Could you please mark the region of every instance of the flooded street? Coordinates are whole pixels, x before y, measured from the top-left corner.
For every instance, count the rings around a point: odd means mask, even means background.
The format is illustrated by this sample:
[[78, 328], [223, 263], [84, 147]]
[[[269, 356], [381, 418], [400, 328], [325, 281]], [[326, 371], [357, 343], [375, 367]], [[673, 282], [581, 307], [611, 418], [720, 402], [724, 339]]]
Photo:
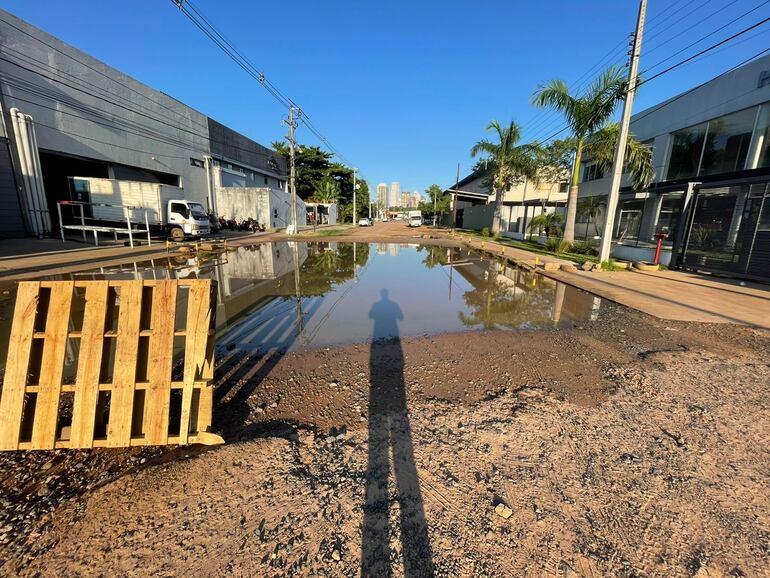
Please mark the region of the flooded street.
[[[436, 334], [481, 329], [537, 329], [586, 321], [596, 317], [602, 300], [585, 292], [465, 248], [393, 243], [302, 243], [276, 242], [244, 247], [212, 257], [176, 257], [68, 275], [66, 279], [122, 279], [211, 278], [218, 282], [217, 330], [220, 347], [250, 350], [294, 350], [365, 342], [372, 339]], [[384, 296], [401, 310], [397, 334], [387, 328], [374, 330], [370, 311]], [[11, 298], [3, 301], [0, 352], [4, 364], [13, 302]]]

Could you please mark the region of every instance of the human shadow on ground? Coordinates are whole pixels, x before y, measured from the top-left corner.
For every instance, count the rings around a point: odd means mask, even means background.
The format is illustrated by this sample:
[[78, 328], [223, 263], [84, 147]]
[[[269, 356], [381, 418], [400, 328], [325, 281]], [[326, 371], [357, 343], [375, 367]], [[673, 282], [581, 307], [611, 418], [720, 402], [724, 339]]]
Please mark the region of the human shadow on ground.
[[381, 289], [381, 299], [372, 306], [368, 317], [373, 320], [373, 340], [371, 344], [368, 447], [368, 458], [362, 539], [361, 572], [362, 577], [384, 577], [392, 575], [391, 560], [398, 560], [390, 546], [392, 531], [389, 525], [390, 504], [388, 490], [390, 471], [389, 457], [392, 452], [396, 492], [395, 498], [399, 505], [401, 550], [405, 577], [434, 576], [432, 553], [417, 470], [415, 465], [412, 436], [406, 398], [404, 371], [404, 355], [399, 336], [398, 322], [405, 317], [399, 305], [389, 299], [387, 289]]

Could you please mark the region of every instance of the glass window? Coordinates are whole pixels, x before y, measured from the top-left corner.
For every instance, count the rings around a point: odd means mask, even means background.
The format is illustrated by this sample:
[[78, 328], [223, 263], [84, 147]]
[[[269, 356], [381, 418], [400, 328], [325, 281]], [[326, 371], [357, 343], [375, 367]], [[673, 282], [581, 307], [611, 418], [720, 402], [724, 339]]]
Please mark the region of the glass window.
[[672, 133], [672, 147], [666, 179], [671, 180], [695, 176], [697, 173], [704, 141], [706, 130], [706, 123]]
[[770, 167], [770, 102], [762, 105], [757, 124], [757, 128], [755, 138], [755, 146], [754, 153], [748, 164], [748, 168], [761, 168]]
[[583, 182], [586, 182], [601, 179], [604, 175], [602, 171], [597, 164], [592, 164], [584, 166], [583, 178]]
[[708, 175], [743, 170], [745, 167], [755, 121], [757, 109], [755, 107], [709, 121], [701, 167], [699, 175]]
[[638, 238], [642, 215], [645, 203], [644, 200], [629, 200], [621, 203], [616, 227], [615, 236], [619, 243], [635, 240]]
[[668, 235], [664, 242], [671, 244], [674, 232], [678, 224], [680, 219], [683, 201], [683, 193], [675, 193], [663, 195], [661, 202], [659, 215], [653, 236], [649, 241], [657, 241], [654, 236], [659, 233]]

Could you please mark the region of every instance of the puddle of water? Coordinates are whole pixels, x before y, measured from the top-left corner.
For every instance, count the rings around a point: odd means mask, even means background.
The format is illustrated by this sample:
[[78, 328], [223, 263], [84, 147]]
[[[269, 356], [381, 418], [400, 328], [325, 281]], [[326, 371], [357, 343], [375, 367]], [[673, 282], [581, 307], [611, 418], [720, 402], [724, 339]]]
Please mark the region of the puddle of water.
[[[249, 349], [291, 349], [322, 347], [392, 337], [481, 329], [536, 329], [590, 320], [596, 316], [601, 301], [593, 295], [467, 249], [397, 244], [279, 242], [243, 247], [216, 258], [174, 257], [58, 277], [79, 280], [114, 278], [128, 279], [211, 278], [218, 281], [217, 329], [219, 346]], [[13, 298], [0, 300], [0, 364], [5, 362], [13, 308]]]

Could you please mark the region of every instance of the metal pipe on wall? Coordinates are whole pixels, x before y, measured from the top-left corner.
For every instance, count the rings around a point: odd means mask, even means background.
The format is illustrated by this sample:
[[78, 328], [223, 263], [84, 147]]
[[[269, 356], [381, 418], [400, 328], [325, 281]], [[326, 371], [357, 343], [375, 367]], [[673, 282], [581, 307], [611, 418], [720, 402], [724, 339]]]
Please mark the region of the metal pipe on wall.
[[12, 108], [10, 112], [16, 137], [17, 148], [20, 161], [24, 192], [22, 196], [24, 203], [30, 230], [37, 236], [47, 235], [51, 229], [50, 220], [42, 177], [42, 171], [32, 117], [24, 114], [18, 108]]

